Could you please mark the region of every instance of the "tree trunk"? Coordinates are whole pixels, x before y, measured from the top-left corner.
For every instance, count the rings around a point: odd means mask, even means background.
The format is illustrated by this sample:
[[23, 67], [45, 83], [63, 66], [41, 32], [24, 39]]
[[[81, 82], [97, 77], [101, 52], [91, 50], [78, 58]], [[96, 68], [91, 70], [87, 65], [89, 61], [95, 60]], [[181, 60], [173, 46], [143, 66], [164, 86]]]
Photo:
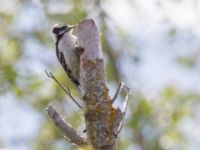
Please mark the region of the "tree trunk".
[[119, 126], [123, 116], [121, 110], [117, 109], [112, 106], [112, 102], [109, 96], [108, 89], [105, 82], [105, 75], [104, 64], [103, 60], [100, 40], [99, 36], [99, 32], [94, 21], [92, 19], [88, 19], [83, 21], [78, 24], [78, 28], [77, 41], [78, 47], [83, 47], [84, 51], [80, 58], [80, 67], [81, 91], [85, 105], [84, 112], [87, 134], [87, 139], [89, 144], [96, 150], [115, 150], [116, 148], [117, 133], [119, 128]]

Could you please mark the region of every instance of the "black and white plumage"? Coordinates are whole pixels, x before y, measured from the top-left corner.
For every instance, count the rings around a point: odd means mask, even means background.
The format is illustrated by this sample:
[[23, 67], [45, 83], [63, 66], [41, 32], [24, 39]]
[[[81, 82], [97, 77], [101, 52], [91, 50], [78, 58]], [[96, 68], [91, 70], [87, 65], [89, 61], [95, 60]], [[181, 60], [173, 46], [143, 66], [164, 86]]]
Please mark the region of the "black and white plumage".
[[60, 63], [64, 69], [68, 76], [71, 80], [78, 88], [80, 87], [79, 78], [79, 59], [76, 53], [76, 37], [71, 33], [72, 29], [76, 26], [70, 26], [66, 25], [56, 24], [53, 28], [52, 33], [54, 34], [56, 42], [55, 41], [56, 49], [56, 54], [58, 59]]

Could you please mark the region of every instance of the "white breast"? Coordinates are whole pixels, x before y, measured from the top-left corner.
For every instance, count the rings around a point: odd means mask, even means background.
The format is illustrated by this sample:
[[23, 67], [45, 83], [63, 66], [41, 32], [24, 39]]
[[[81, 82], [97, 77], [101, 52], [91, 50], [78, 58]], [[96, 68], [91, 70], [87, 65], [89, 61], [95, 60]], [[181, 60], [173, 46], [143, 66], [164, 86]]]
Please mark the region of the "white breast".
[[72, 74], [75, 78], [76, 79], [78, 80], [79, 76], [79, 61], [78, 59], [75, 51], [76, 37], [74, 36], [69, 32], [68, 32], [63, 35], [63, 36], [60, 40], [58, 45], [59, 49], [60, 50], [62, 51], [65, 57], [66, 62], [72, 72]]

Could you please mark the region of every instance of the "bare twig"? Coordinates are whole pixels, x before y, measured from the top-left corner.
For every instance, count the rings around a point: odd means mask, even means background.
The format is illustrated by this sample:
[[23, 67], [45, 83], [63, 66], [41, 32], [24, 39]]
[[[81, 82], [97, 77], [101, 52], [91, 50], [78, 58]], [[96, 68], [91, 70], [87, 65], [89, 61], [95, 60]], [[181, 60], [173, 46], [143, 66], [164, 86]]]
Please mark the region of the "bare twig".
[[118, 87], [116, 92], [113, 98], [111, 99], [112, 103], [114, 103], [118, 96], [124, 86], [124, 82], [120, 81], [118, 85]]
[[73, 143], [79, 146], [83, 146], [86, 145], [86, 139], [85, 139], [79, 135], [75, 129], [71, 127], [71, 125], [64, 121], [62, 117], [60, 115], [55, 109], [52, 105], [50, 105], [47, 107], [47, 111], [50, 117], [54, 122], [57, 127], [62, 131], [67, 138], [70, 143]]
[[46, 75], [50, 78], [54, 80], [64, 91], [71, 99], [73, 101], [75, 102], [73, 103], [77, 103], [76, 104], [79, 108], [83, 109], [83, 106], [80, 105], [72, 95], [70, 90], [69, 87], [67, 87], [65, 88], [56, 78], [51, 72], [48, 72], [45, 70]]
[[126, 94], [125, 100], [123, 104], [123, 115], [122, 120], [119, 127], [117, 134], [118, 135], [121, 131], [123, 127], [125, 118], [125, 116], [127, 109], [129, 99], [131, 95], [130, 90], [127, 86], [124, 85], [124, 87], [125, 87], [127, 91], [127, 96]]

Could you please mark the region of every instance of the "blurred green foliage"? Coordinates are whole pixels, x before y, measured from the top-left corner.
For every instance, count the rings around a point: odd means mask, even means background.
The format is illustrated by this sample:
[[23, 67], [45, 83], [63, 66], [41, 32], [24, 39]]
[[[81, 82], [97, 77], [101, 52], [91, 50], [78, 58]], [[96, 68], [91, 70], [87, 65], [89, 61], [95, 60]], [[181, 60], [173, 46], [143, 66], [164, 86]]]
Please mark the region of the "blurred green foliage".
[[[74, 105], [66, 96], [62, 90], [51, 80], [47, 78], [42, 68], [47, 68], [52, 71], [61, 82], [72, 87], [72, 93], [78, 97], [78, 93], [70, 81], [66, 80], [66, 76], [57, 62], [56, 58], [48, 58], [43, 60], [44, 56], [40, 57], [41, 53], [45, 55], [55, 57], [54, 46], [53, 41], [50, 34], [52, 25], [57, 22], [65, 22], [71, 24], [75, 24], [85, 18], [89, 17], [94, 14], [96, 20], [99, 24], [102, 35], [102, 45], [106, 59], [106, 68], [108, 83], [117, 83], [119, 79], [126, 80], [122, 72], [117, 65], [118, 57], [123, 53], [122, 50], [117, 50], [109, 41], [107, 35], [110, 31], [109, 25], [106, 20], [109, 16], [102, 6], [103, 1], [97, 0], [93, 1], [85, 0], [71, 0], [60, 1], [56, 0], [44, 1], [29, 1], [25, 0], [21, 1], [16, 0], [6, 2], [13, 9], [0, 9], [0, 69], [0, 93], [2, 96], [9, 93], [15, 96], [17, 101], [24, 101], [30, 105], [43, 116], [43, 122], [35, 138], [31, 140], [30, 149], [42, 150], [69, 149], [77, 149], [77, 146], [72, 146], [63, 140], [62, 135], [48, 117], [44, 111], [48, 104], [53, 101], [64, 116], [67, 114], [66, 118], [72, 125], [78, 129], [81, 134], [84, 128], [84, 122], [78, 109], [74, 108], [68, 108]], [[134, 93], [130, 100], [129, 110], [124, 129], [119, 140], [119, 149], [128, 149], [129, 146], [138, 147], [143, 150], [182, 149], [187, 149], [187, 140], [179, 128], [182, 124], [182, 120], [187, 117], [193, 118], [195, 115], [194, 106], [199, 104], [199, 95], [191, 92], [181, 92], [174, 87], [169, 86], [162, 90], [159, 96], [153, 98], [153, 99], [142, 93], [138, 89], [134, 89]], [[30, 30], [20, 29], [18, 24], [21, 9], [25, 9], [36, 7], [43, 13], [43, 19]], [[31, 58], [26, 54], [30, 51], [25, 47], [27, 40], [36, 40], [45, 50], [36, 54]], [[184, 66], [191, 67], [195, 66], [195, 55], [190, 56], [180, 57], [177, 61]], [[124, 33], [123, 29], [117, 28], [120, 38], [126, 42], [130, 48], [132, 46], [127, 37], [128, 33]], [[30, 69], [35, 65], [31, 63], [31, 59], [35, 61], [39, 62], [38, 66], [40, 74]], [[176, 30], [172, 29], [169, 33], [173, 38], [176, 34]], [[65, 11], [59, 11], [59, 8], [52, 9], [60, 4]], [[130, 51], [130, 56], [138, 58], [141, 56], [133, 55]], [[27, 22], [21, 22], [22, 25]], [[0, 147], [3, 145], [0, 141]]]

